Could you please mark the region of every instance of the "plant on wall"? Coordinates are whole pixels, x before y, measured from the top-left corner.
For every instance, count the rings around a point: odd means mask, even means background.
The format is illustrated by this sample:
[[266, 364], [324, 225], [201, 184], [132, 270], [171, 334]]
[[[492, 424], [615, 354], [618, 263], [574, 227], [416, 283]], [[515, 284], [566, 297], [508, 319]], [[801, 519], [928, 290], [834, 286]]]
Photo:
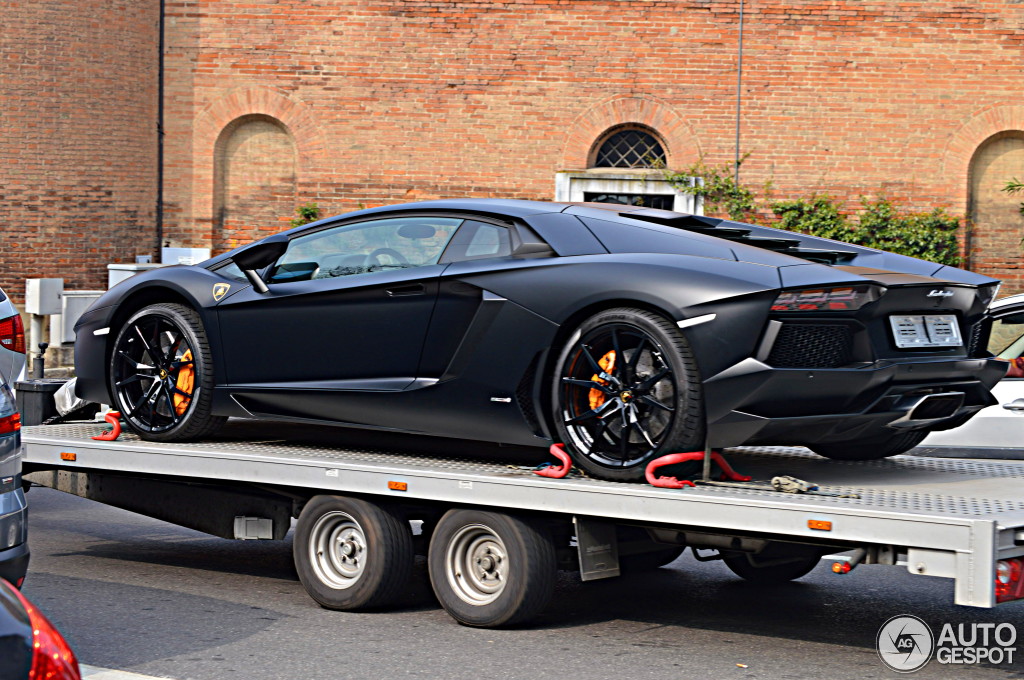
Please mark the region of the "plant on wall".
[[[959, 218], [948, 214], [939, 208], [919, 213], [904, 211], [884, 197], [876, 200], [861, 199], [862, 210], [853, 218], [843, 213], [839, 203], [824, 194], [810, 197], [770, 202], [767, 206], [776, 218], [770, 225], [783, 229], [884, 250], [953, 266], [961, 264], [958, 239]], [[701, 197], [708, 212], [724, 212], [733, 220], [759, 222], [758, 198], [755, 192], [737, 182], [731, 165], [711, 166], [701, 160], [677, 172], [665, 172], [666, 180], [679, 191]], [[1017, 183], [1012, 193], [1024, 190], [1024, 184]], [[771, 182], [765, 184], [765, 194], [771, 190]]]
[[320, 219], [321, 213], [319, 207], [314, 201], [297, 207], [295, 211], [296, 217], [290, 220], [290, 224], [293, 228], [305, 225]]

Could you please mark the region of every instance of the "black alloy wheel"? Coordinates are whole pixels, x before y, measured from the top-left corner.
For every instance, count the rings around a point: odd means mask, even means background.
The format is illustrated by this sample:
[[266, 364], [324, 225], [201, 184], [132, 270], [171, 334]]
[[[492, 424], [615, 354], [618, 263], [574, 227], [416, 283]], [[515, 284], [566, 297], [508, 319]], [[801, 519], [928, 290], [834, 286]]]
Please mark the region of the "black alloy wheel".
[[198, 314], [191, 308], [178, 304], [165, 303], [148, 306], [138, 311], [124, 324], [117, 336], [111, 358], [109, 376], [110, 388], [115, 404], [128, 426], [143, 438], [156, 441], [183, 441], [201, 438], [213, 432], [226, 418], [211, 415], [213, 372], [211, 355], [205, 332]]
[[566, 345], [557, 364], [554, 384], [555, 426], [575, 463], [595, 477], [624, 481], [643, 480], [646, 464], [662, 454], [702, 449], [705, 429], [698, 371], [688, 343], [674, 324], [657, 314], [641, 309], [619, 308], [601, 312], [584, 322]]

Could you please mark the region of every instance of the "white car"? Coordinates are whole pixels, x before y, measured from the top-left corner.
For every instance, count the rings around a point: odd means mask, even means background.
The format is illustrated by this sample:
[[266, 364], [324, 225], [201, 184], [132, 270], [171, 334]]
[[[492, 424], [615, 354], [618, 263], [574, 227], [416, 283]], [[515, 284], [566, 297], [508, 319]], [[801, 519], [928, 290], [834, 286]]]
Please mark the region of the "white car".
[[[975, 450], [962, 452], [962, 455], [998, 455], [1006, 449], [1024, 450], [1024, 377], [1019, 369], [1011, 369], [1007, 376], [993, 387], [992, 394], [997, 399], [997, 403], [982, 410], [965, 424], [954, 429], [932, 433], [919, 445], [919, 449], [930, 448], [959, 448]], [[1024, 293], [994, 301], [989, 309], [993, 320], [988, 349], [997, 357], [1011, 361], [1024, 356]]]
[[0, 291], [0, 376], [5, 376], [11, 385], [24, 378], [23, 372], [26, 364], [26, 339], [23, 325], [17, 309], [1, 288]]

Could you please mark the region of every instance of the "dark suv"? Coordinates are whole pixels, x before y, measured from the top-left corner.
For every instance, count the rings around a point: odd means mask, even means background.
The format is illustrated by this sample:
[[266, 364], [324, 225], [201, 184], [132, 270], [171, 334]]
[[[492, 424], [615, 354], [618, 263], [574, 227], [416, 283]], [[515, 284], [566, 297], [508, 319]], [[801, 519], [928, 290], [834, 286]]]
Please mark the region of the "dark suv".
[[21, 480], [21, 455], [20, 418], [14, 396], [4, 377], [0, 373], [0, 577], [20, 587], [23, 581], [28, 567], [29, 553], [27, 538], [27, 508]]

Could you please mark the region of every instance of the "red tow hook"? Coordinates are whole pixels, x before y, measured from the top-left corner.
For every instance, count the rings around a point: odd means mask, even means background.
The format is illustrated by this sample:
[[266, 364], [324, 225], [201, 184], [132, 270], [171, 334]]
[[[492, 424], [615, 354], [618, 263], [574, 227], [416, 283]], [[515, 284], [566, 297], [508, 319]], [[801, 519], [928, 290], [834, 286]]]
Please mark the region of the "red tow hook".
[[563, 444], [553, 444], [548, 451], [562, 462], [562, 466], [550, 465], [539, 469], [533, 470], [534, 474], [544, 477], [560, 479], [565, 477], [572, 468], [572, 463], [571, 459], [565, 450]]
[[[651, 461], [648, 465], [645, 472], [647, 482], [656, 487], [677, 489], [696, 486], [693, 482], [686, 480], [679, 480], [674, 477], [656, 477], [655, 472], [658, 468], [683, 462], [702, 461], [704, 457], [704, 451], [669, 454]], [[712, 461], [718, 465], [722, 472], [721, 476], [722, 480], [743, 482], [750, 481], [751, 477], [736, 473], [733, 469], [717, 451], [711, 451]]]
[[112, 429], [104, 432], [102, 434], [90, 437], [94, 440], [103, 441], [112, 441], [117, 439], [121, 435], [120, 412], [114, 411], [110, 411], [105, 416], [105, 421], [112, 425]]

